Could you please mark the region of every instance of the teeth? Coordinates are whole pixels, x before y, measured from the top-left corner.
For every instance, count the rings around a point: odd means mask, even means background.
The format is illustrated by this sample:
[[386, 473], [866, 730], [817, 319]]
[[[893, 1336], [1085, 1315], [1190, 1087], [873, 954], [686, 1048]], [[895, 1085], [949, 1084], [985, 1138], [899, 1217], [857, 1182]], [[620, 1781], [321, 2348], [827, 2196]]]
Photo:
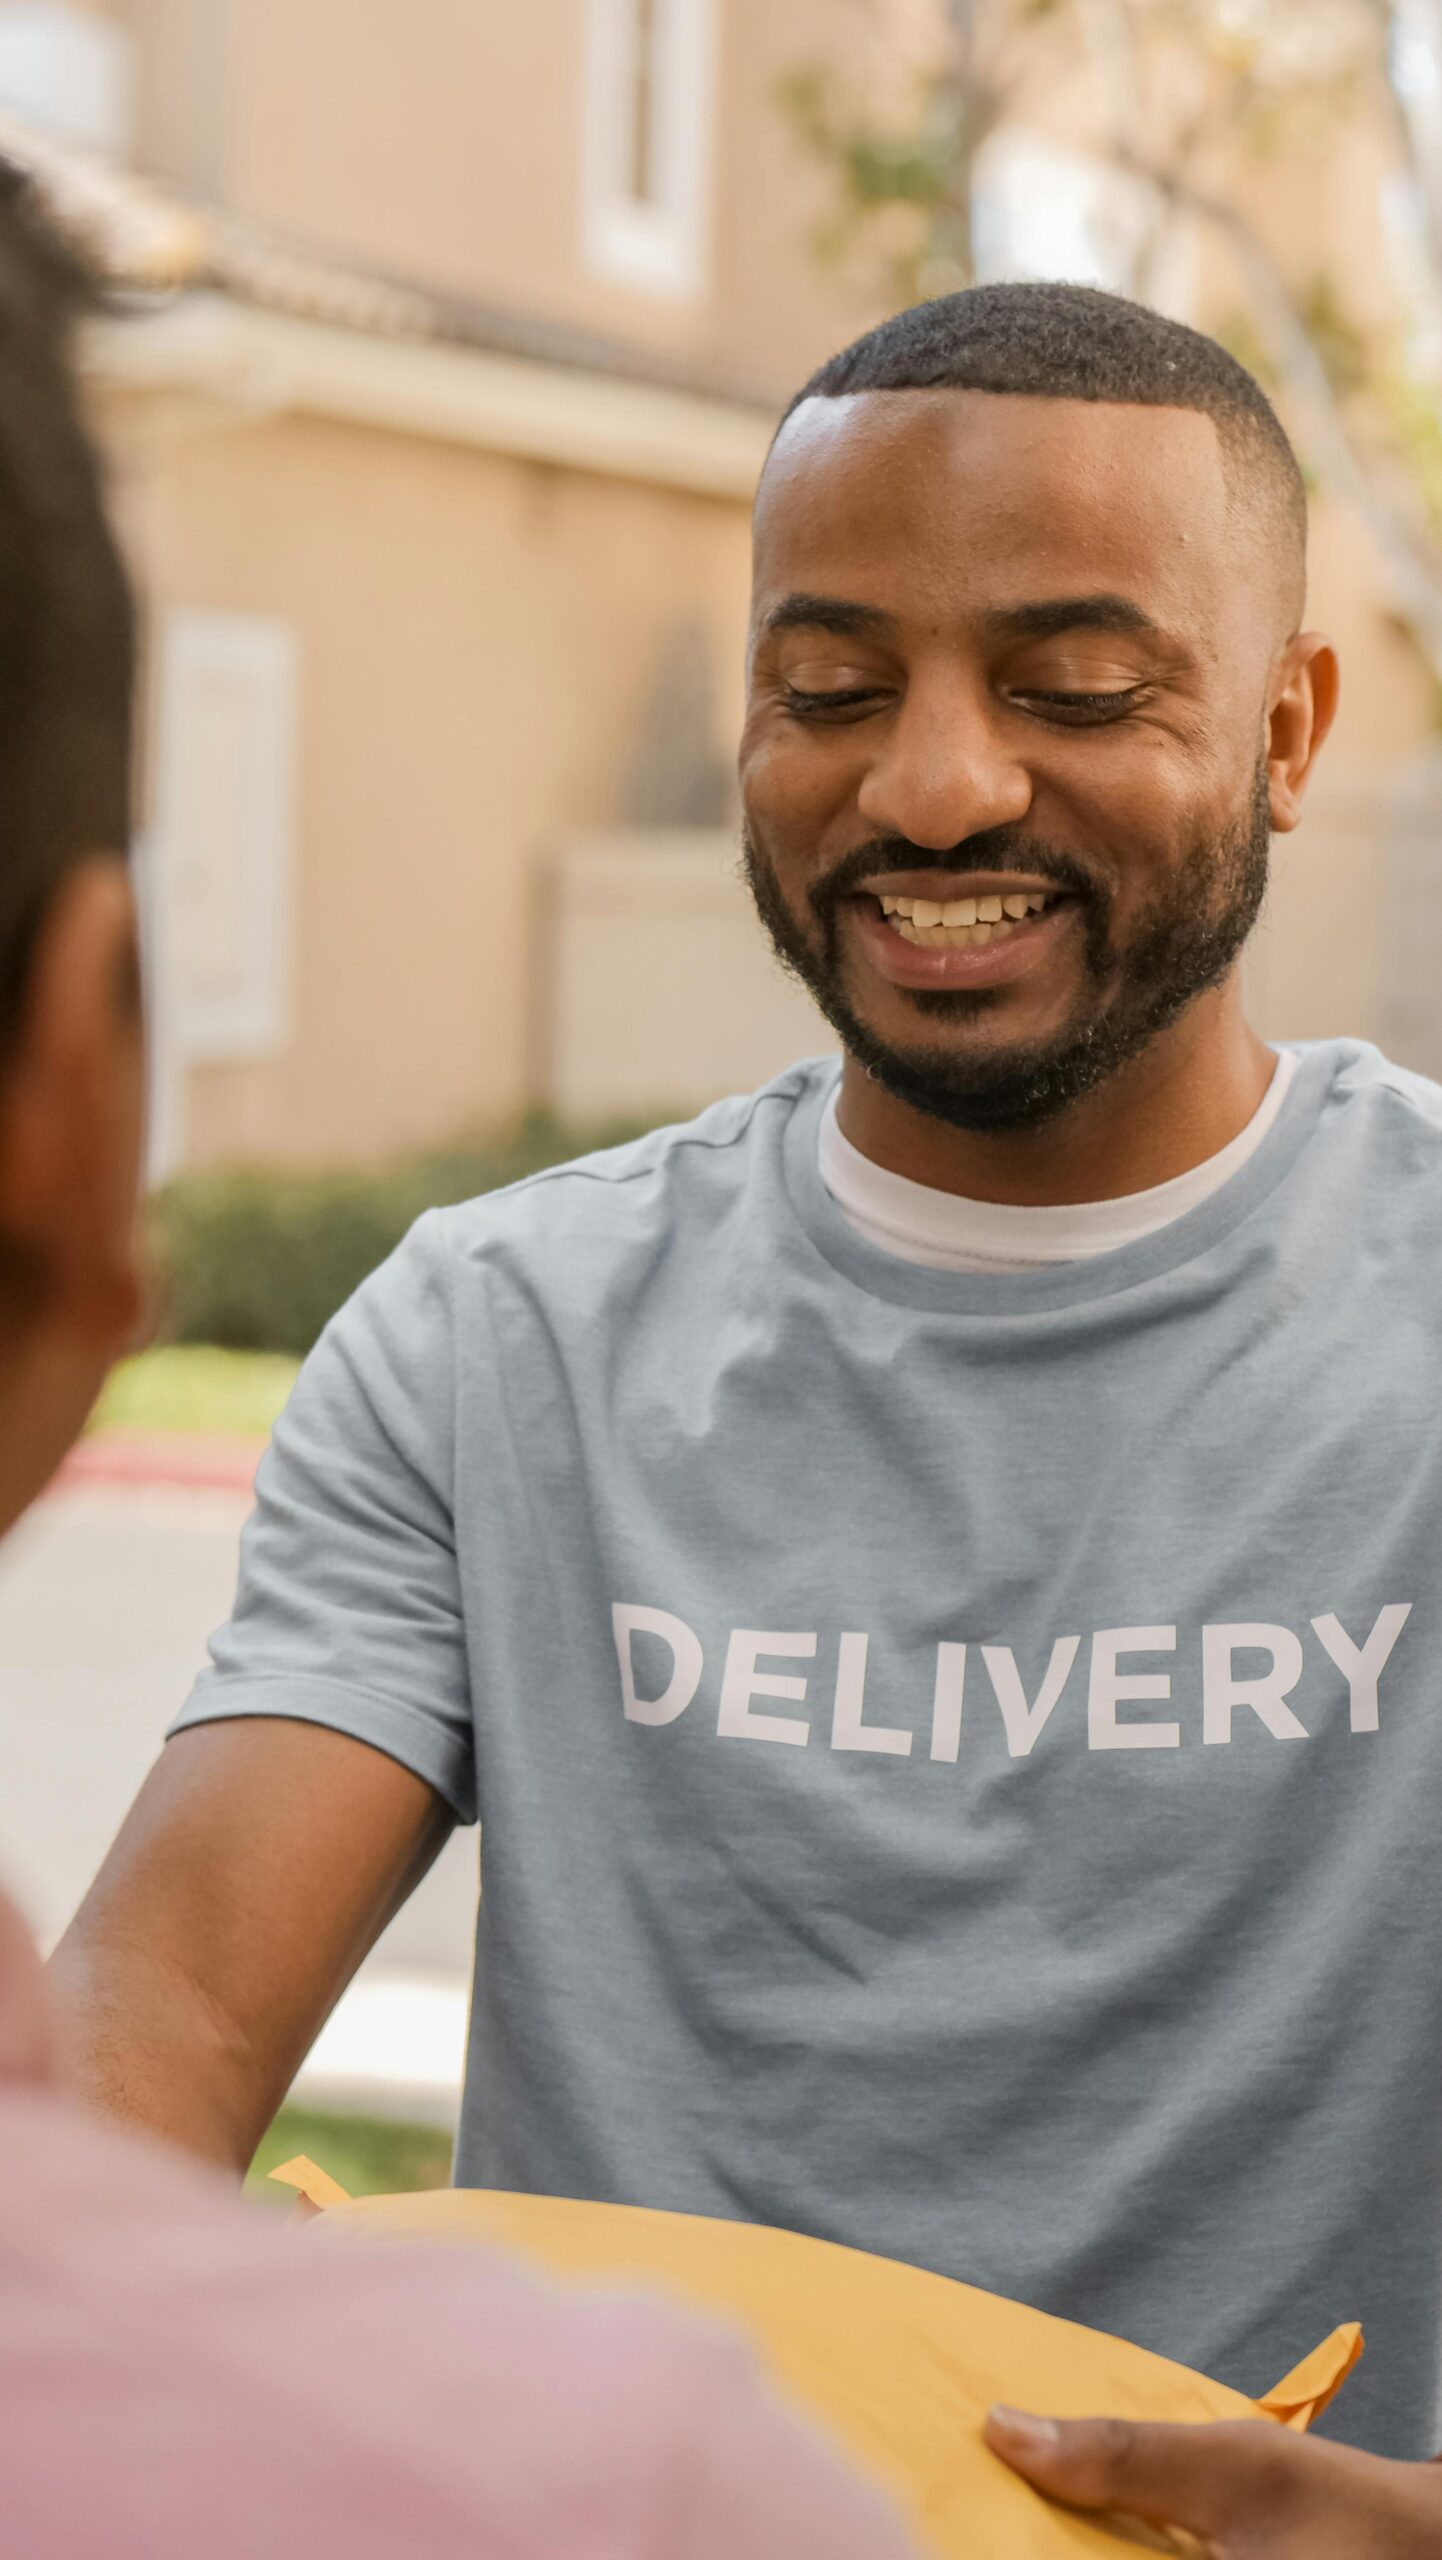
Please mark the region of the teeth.
[[878, 899], [885, 915], [900, 915], [927, 927], [940, 923], [949, 927], [972, 926], [978, 921], [998, 923], [1005, 918], [1017, 920], [1042, 910], [1049, 902], [1051, 892], [1015, 892], [1002, 896], [995, 894], [977, 899], [960, 899], [945, 903], [884, 893]]
[[979, 923], [969, 927], [921, 926], [911, 919], [896, 914], [892, 919], [893, 930], [910, 943], [919, 947], [965, 949], [1009, 937], [1018, 927], [1005, 920], [997, 924]]
[[1049, 907], [1054, 893], [1042, 891], [1009, 893], [945, 902], [882, 893], [878, 901], [894, 930], [912, 944], [922, 947], [961, 949], [986, 947], [994, 940], [1007, 938], [1025, 921]]

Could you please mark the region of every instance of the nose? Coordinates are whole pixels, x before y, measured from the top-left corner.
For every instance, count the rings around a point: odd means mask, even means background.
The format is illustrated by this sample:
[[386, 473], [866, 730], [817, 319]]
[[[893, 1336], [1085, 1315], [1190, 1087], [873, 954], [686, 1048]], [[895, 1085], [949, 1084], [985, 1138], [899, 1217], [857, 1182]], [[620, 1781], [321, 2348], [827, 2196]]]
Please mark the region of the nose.
[[924, 849], [944, 851], [985, 830], [1017, 822], [1028, 814], [1033, 794], [1031, 777], [1013, 741], [1001, 736], [989, 702], [954, 681], [913, 682], [897, 717], [889, 723], [858, 793], [859, 814], [878, 834], [896, 834]]

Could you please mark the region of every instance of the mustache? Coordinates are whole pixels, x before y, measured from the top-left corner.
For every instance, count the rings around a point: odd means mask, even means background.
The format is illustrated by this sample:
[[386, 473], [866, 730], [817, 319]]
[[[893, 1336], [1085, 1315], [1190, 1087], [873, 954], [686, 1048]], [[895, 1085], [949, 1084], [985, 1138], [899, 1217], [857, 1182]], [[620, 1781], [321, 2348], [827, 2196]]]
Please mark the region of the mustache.
[[951, 876], [1011, 869], [1044, 879], [1092, 906], [1110, 904], [1110, 883], [1065, 848], [1005, 826], [981, 831], [948, 849], [923, 848], [896, 834], [879, 834], [855, 848], [809, 887], [809, 900], [818, 918], [828, 917], [836, 904], [878, 873], [944, 873]]

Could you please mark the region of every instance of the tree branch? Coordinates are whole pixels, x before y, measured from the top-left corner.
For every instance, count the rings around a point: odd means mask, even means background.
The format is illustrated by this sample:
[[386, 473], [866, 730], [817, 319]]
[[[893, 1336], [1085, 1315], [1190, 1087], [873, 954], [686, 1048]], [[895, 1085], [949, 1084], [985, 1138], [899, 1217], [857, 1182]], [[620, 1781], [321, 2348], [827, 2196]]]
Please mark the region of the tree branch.
[[1172, 205], [1201, 219], [1226, 238], [1242, 272], [1292, 405], [1307, 423], [1310, 457], [1332, 493], [1358, 513], [1381, 554], [1394, 602], [1438, 677], [1442, 681], [1442, 582], [1424, 559], [1411, 532], [1375, 483], [1356, 453], [1321, 359], [1274, 260], [1251, 226], [1229, 203], [1150, 164], [1141, 153], [1118, 154], [1118, 164], [1156, 188]]

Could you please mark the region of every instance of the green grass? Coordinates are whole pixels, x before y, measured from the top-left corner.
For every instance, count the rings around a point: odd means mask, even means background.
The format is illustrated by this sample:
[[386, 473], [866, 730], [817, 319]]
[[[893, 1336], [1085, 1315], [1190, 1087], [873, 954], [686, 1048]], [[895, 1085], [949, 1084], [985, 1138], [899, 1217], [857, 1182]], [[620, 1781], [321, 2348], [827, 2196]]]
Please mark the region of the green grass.
[[451, 2135], [432, 2127], [289, 2105], [282, 2109], [259, 2147], [246, 2182], [247, 2192], [283, 2207], [294, 2202], [293, 2191], [268, 2183], [269, 2170], [304, 2152], [353, 2195], [400, 2193], [442, 2187], [449, 2182], [452, 2148]]
[[93, 1416], [91, 1427], [163, 1432], [184, 1432], [268, 1436], [290, 1393], [299, 1363], [289, 1356], [184, 1345], [154, 1348], [122, 1363], [112, 1375]]

